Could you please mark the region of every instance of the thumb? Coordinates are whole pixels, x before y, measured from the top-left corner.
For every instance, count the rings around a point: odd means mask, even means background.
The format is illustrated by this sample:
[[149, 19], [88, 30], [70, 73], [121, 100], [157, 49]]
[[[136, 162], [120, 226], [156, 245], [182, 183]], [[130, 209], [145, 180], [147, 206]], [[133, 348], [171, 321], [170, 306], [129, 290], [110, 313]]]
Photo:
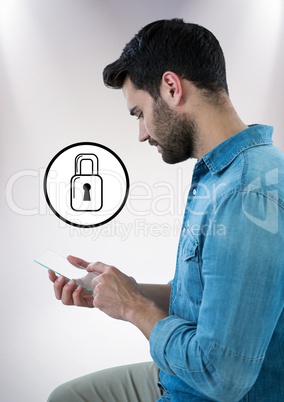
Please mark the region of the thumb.
[[108, 265], [105, 264], [101, 262], [96, 262], [94, 263], [90, 263], [86, 268], [87, 271], [90, 272], [97, 272], [95, 273], [100, 274], [104, 273], [108, 266]]
[[86, 269], [88, 266], [89, 264], [90, 263], [80, 258], [73, 256], [70, 255], [66, 257], [69, 263], [70, 263], [77, 268], [84, 269]]

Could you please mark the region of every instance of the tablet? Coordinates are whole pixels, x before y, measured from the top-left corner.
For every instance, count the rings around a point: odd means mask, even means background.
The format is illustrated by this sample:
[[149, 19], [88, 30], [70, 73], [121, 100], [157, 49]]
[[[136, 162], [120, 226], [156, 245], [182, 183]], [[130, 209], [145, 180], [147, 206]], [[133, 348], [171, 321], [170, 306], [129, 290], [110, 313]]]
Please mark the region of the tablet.
[[34, 260], [38, 264], [42, 266], [47, 269], [52, 270], [55, 274], [63, 276], [69, 280], [71, 279], [75, 279], [77, 284], [81, 286], [90, 292], [94, 292], [91, 287], [91, 282], [94, 277], [98, 275], [94, 272], [88, 273], [84, 267], [78, 264], [71, 264], [67, 259], [67, 258], [51, 250], [48, 250]]

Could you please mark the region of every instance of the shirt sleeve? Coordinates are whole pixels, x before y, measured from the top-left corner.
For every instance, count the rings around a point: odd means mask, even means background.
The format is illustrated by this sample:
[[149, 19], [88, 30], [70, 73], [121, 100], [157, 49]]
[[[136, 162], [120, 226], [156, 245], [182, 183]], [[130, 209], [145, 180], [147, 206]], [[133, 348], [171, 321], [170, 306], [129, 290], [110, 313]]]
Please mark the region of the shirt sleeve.
[[209, 230], [200, 247], [200, 263], [203, 285], [203, 294], [199, 312], [198, 323], [193, 323], [172, 315], [158, 322], [151, 333], [150, 342], [151, 355], [160, 369], [166, 373], [177, 376], [194, 389], [218, 401], [239, 401], [249, 390], [257, 379], [267, 349], [283, 308], [284, 279], [283, 238], [283, 211], [276, 201], [256, 192], [244, 192], [230, 195], [219, 204], [211, 217], [211, 225], [224, 224], [225, 234], [221, 236]]

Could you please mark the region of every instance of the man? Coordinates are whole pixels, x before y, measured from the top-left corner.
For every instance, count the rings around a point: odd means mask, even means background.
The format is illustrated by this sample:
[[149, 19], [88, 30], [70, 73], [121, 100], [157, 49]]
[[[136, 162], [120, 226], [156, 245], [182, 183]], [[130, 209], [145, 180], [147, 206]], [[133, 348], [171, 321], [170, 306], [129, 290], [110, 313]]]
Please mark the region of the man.
[[[168, 285], [139, 285], [116, 268], [100, 262], [92, 264], [70, 256], [69, 261], [83, 263], [90, 275], [95, 271], [100, 274], [93, 279], [94, 295], [85, 293], [82, 287], [50, 272], [56, 295], [65, 304], [98, 308], [110, 316], [133, 323], [149, 340], [151, 354], [155, 364], [141, 364], [92, 374], [59, 387], [50, 397], [50, 401], [182, 401], [236, 401], [277, 402], [284, 401], [284, 312], [284, 256], [282, 251], [284, 236], [284, 155], [272, 145], [272, 127], [260, 125], [247, 126], [238, 116], [229, 98], [223, 53], [216, 38], [205, 28], [175, 19], [154, 22], [143, 28], [125, 47], [120, 58], [104, 69], [104, 83], [111, 88], [122, 88], [130, 114], [139, 118], [139, 139], [155, 146], [165, 162], [173, 164], [192, 158], [197, 158], [185, 212], [178, 250], [175, 277]], [[160, 391], [154, 386], [158, 371]]]

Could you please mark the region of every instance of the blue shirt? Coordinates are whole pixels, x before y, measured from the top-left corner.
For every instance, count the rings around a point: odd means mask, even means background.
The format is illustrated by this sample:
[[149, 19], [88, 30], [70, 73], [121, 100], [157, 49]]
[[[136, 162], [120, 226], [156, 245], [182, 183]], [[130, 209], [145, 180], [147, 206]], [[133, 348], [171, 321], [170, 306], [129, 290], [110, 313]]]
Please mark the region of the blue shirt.
[[158, 401], [205, 401], [232, 402], [239, 401], [262, 402], [284, 402], [284, 177], [284, 156], [272, 143], [272, 126], [254, 125], [231, 137], [212, 150], [196, 163], [185, 212], [178, 250], [175, 276], [172, 285], [169, 316], [156, 323], [150, 338], [150, 350], [154, 361], [160, 369], [160, 379], [164, 394]]

